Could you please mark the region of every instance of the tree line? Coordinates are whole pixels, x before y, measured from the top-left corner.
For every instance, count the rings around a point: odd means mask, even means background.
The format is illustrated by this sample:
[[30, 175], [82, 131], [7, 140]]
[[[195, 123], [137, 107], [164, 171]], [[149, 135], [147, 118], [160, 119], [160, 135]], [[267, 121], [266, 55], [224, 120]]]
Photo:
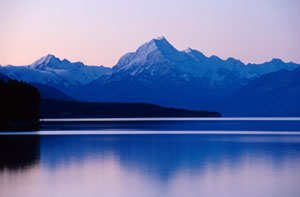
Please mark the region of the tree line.
[[33, 130], [38, 129], [39, 123], [40, 113], [39, 109], [40, 101], [40, 94], [38, 90], [34, 87], [22, 81], [21, 82], [14, 80], [9, 79], [7, 82], [0, 80], [0, 130], [17, 130], [21, 129], [26, 130]]

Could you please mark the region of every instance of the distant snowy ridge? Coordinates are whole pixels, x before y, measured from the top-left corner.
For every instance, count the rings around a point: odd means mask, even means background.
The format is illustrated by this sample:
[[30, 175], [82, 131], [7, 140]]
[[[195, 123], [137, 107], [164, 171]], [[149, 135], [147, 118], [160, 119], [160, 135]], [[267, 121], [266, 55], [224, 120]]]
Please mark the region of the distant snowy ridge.
[[189, 48], [183, 51], [179, 51], [169, 43], [165, 37], [160, 37], [153, 39], [139, 47], [135, 52], [128, 53], [121, 57], [115, 66], [111, 68], [107, 68], [102, 66], [87, 66], [80, 62], [71, 62], [65, 59], [62, 60], [50, 54], [41, 58], [28, 66], [0, 66], [0, 72], [9, 77], [14, 79], [21, 80], [31, 83], [45, 84], [56, 88], [76, 100], [89, 101], [118, 102], [140, 102], [151, 103], [165, 106], [189, 109], [206, 110], [216, 110], [216, 103], [229, 98], [237, 92], [240, 88], [261, 77], [267, 74], [282, 70], [292, 71], [300, 66], [292, 62], [286, 63], [279, 59], [274, 59], [268, 62], [261, 64], [246, 64], [232, 57], [224, 60], [216, 56], [207, 57], [202, 53], [194, 49]]
[[101, 66], [87, 66], [85, 65], [81, 62], [76, 62], [72, 63], [69, 61], [65, 59], [61, 60], [53, 55], [50, 54], [46, 56], [41, 58], [32, 64], [31, 64], [27, 67], [30, 68], [42, 71], [48, 71], [53, 72], [66, 78], [71, 80], [78, 81], [83, 85], [88, 83], [96, 79], [105, 74], [109, 74], [110, 72], [110, 68], [108, 68]]
[[150, 40], [152, 41], [146, 43], [137, 49], [137, 51], [125, 54], [113, 68], [114, 72], [128, 72], [132, 75], [148, 72], [152, 75], [156, 73], [160, 75], [168, 70], [171, 70], [182, 73], [187, 73], [198, 78], [205, 78], [213, 83], [213, 81], [224, 81], [230, 74], [240, 79], [246, 78], [247, 79], [253, 79], [270, 72], [274, 72], [281, 69], [293, 70], [299, 65], [292, 63], [285, 63], [278, 59], [273, 59], [272, 61], [262, 64], [245, 64], [238, 60], [233, 58], [228, 58], [227, 60], [223, 60], [216, 56], [207, 57], [199, 51], [189, 48], [183, 51], [179, 51], [172, 46], [164, 37], [159, 37], [161, 38]]
[[22, 80], [31, 83], [37, 83], [50, 85], [55, 87], [63, 91], [69, 92], [94, 80], [97, 79], [103, 75], [110, 74], [111, 70], [112, 69], [101, 66], [86, 66], [81, 62], [77, 62], [73, 63], [65, 59], [61, 60], [53, 55], [50, 54], [44, 57], [43, 57], [31, 64], [26, 66], [10, 66], [12, 65], [4, 66], [0, 66], [0, 72], [4, 74], [13, 79]]
[[239, 60], [232, 58], [224, 60], [216, 56], [207, 57], [202, 53], [196, 50], [189, 48], [183, 51], [179, 51], [168, 42], [166, 38], [161, 37], [157, 39], [153, 39], [139, 47], [135, 52], [128, 53], [121, 57], [117, 64], [113, 67], [111, 75], [105, 75], [89, 83], [78, 90], [78, 99], [86, 101], [119, 102], [143, 102], [157, 104], [164, 106], [189, 109], [206, 110], [218, 110], [216, 104], [231, 97], [237, 90], [252, 81], [266, 74], [278, 71], [283, 69], [291, 71], [300, 66], [294, 63], [286, 63], [278, 59], [274, 59], [263, 64], [245, 64]]

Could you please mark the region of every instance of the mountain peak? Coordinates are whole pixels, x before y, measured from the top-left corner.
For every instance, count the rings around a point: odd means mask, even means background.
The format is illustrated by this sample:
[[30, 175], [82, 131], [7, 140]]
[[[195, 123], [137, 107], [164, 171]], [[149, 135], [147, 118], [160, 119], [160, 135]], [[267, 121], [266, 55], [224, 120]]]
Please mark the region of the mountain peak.
[[192, 53], [193, 51], [193, 49], [189, 47], [190, 48], [188, 48], [184, 50], [183, 51], [183, 52], [188, 53]]
[[49, 54], [39, 59], [33, 63], [28, 66], [31, 68], [40, 68], [44, 67], [49, 64], [52, 63], [57, 63], [61, 62], [59, 58], [55, 57], [53, 54]]
[[179, 55], [180, 57], [180, 52], [172, 46], [164, 36], [156, 38], [155, 38], [146, 43], [141, 46], [134, 52], [128, 53], [121, 57], [118, 63], [114, 66], [114, 70], [127, 69], [131, 68], [132, 64], [133, 66], [140, 65], [144, 65], [145, 63], [149, 63], [154, 64], [154, 62], [159, 62], [164, 61], [167, 59], [176, 59]]
[[126, 70], [132, 67], [133, 66], [148, 64], [154, 64], [158, 62], [166, 61], [168, 59], [173, 59], [180, 55], [180, 52], [176, 49], [168, 42], [166, 38], [162, 36], [162, 37], [155, 38], [146, 43], [141, 46], [134, 52], [128, 53], [121, 57], [118, 63], [114, 66], [114, 70]]
[[158, 37], [154, 39], [153, 40], [158, 47], [162, 46], [166, 47], [170, 47], [174, 48], [167, 39], [163, 36], [162, 37]]
[[165, 55], [171, 53], [178, 52], [167, 40], [165, 37], [160, 37], [153, 39], [139, 47], [135, 53], [131, 53], [127, 54], [120, 59], [126, 59], [133, 54], [135, 54], [134, 57], [137, 60], [146, 60], [149, 54], [151, 54], [156, 53], [156, 57], [158, 55]]
[[274, 58], [269, 62], [274, 63], [284, 63], [281, 59], [277, 58]]
[[226, 61], [231, 63], [234, 64], [238, 64], [245, 65], [238, 59], [236, 59], [232, 57], [230, 57], [226, 59]]
[[55, 55], [51, 54], [49, 54], [44, 57], [52, 58], [56, 58]]
[[159, 36], [159, 37], [152, 39], [155, 40], [165, 40], [167, 39], [163, 36]]
[[154, 50], [160, 50], [160, 51], [165, 49], [166, 50], [172, 49], [173, 51], [174, 49], [176, 50], [167, 40], [164, 36], [160, 37], [155, 38], [148, 42], [144, 44], [140, 47], [138, 49], [136, 52], [138, 53], [140, 51], [146, 51], [150, 52]]
[[54, 59], [59, 59], [57, 57], [52, 54], [49, 54], [39, 59], [40, 60], [43, 62], [48, 62]]
[[180, 56], [180, 52], [175, 48], [170, 43], [165, 37], [161, 37], [154, 39], [151, 41], [149, 41], [154, 43], [157, 50], [160, 51], [161, 55], [162, 55], [168, 59], [173, 59], [177, 57], [178, 56]]

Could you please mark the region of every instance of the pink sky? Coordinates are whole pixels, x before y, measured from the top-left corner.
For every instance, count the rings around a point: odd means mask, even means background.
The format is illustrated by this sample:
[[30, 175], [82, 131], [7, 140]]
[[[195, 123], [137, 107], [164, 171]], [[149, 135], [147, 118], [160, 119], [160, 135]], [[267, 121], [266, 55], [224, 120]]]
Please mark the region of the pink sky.
[[183, 50], [189, 47], [199, 50], [208, 56], [216, 55], [222, 58], [235, 57], [246, 63], [261, 63], [276, 58], [300, 63], [300, 0], [204, 0], [166, 0], [162, 1], [156, 0], [45, 0], [5, 0], [0, 2], [0, 64], [24, 65], [31, 63], [37, 59], [50, 53], [62, 58], [66, 58], [72, 61], [83, 61], [85, 64], [111, 66], [115, 65], [119, 58], [127, 52], [134, 51], [142, 44], [158, 36], [165, 36], [176, 49]]

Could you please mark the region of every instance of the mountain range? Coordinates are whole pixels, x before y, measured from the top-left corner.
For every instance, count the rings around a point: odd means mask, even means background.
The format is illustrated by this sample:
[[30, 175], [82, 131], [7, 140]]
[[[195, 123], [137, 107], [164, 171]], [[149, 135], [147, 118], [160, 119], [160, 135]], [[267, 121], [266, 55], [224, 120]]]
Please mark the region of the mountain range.
[[[87, 66], [80, 62], [73, 63], [65, 59], [61, 60], [53, 55], [48, 55], [29, 65], [23, 66], [0, 66], [0, 73], [14, 79], [26, 81], [43, 90], [45, 99], [53, 94], [54, 90], [49, 91], [50, 87], [56, 89], [55, 97], [64, 100], [71, 99], [88, 102], [137, 102], [157, 104], [162, 106], [198, 110], [211, 110], [234, 116], [273, 116], [300, 115], [300, 110], [290, 111], [292, 106], [300, 106], [297, 97], [299, 93], [299, 64], [290, 62], [286, 63], [277, 58], [262, 64], [245, 64], [237, 59], [231, 58], [224, 60], [216, 56], [207, 57], [202, 52], [189, 48], [181, 52], [174, 47], [162, 36], [145, 43], [134, 52], [128, 53], [121, 57], [117, 64], [111, 68], [100, 66]], [[280, 107], [285, 105], [288, 101], [290, 107]], [[270, 110], [270, 108], [278, 108], [278, 110]]]
[[260, 116], [269, 116], [273, 114], [279, 116], [300, 116], [300, 67], [299, 67], [292, 71], [285, 70], [281, 70], [264, 75], [263, 76], [252, 81], [246, 85], [242, 87], [228, 100], [223, 104], [222, 112], [228, 115], [233, 116], [256, 116], [256, 114], [260, 114]]
[[14, 66], [10, 65], [4, 66], [0, 66], [0, 73], [4, 74], [10, 78], [24, 81], [30, 83], [36, 83], [43, 84], [54, 87], [72, 97], [74, 97], [73, 92], [84, 85], [102, 76], [111, 72], [111, 68], [106, 68], [102, 66], [89, 66], [85, 65], [81, 62], [77, 62], [73, 63], [65, 59], [61, 60], [53, 55], [51, 54], [41, 58], [33, 63], [29, 65], [21, 66]]

